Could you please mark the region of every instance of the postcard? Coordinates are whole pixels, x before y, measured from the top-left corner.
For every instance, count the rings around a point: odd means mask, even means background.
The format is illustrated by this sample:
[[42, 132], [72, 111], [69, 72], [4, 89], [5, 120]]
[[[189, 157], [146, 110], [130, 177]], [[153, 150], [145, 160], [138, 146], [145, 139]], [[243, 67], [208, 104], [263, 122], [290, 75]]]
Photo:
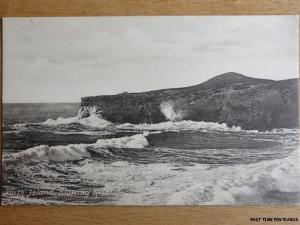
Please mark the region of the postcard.
[[3, 18], [3, 22], [2, 171], [2, 205], [30, 204], [49, 205], [270, 205], [298, 205], [300, 201], [299, 107], [298, 100], [299, 58], [298, 16], [134, 16], [128, 17], [46, 17]]

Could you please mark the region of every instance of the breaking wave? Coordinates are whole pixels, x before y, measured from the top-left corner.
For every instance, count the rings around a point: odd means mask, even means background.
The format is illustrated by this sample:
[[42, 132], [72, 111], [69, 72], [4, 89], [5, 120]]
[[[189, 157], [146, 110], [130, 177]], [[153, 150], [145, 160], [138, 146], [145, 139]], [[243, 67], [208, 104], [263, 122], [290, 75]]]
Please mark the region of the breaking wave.
[[[184, 120], [180, 121], [174, 122], [171, 121], [163, 122], [155, 124], [132, 124], [128, 123], [116, 125], [117, 128], [122, 129], [144, 130], [149, 130], [170, 131], [179, 131], [192, 130], [213, 131], [238, 131], [238, 132], [242, 130], [241, 127], [237, 126], [230, 127], [226, 125], [228, 124], [222, 123], [222, 124], [211, 122], [206, 122], [202, 121], [198, 122], [189, 120]], [[253, 132], [257, 132], [259, 131], [255, 131]]]
[[[68, 124], [79, 124], [90, 127], [99, 128], [105, 128], [108, 126], [114, 127], [118, 129], [125, 130], [127, 129], [132, 130], [144, 130], [169, 131], [192, 130], [213, 131], [225, 131], [238, 132], [243, 130], [240, 126], [234, 126], [230, 127], [225, 123], [219, 124], [221, 123], [210, 122], [185, 120], [179, 121], [170, 121], [153, 124], [146, 124], [148, 123], [140, 124], [133, 124], [129, 123], [119, 124], [113, 124], [97, 115], [93, 114], [88, 117], [80, 119], [77, 117], [63, 118], [59, 118], [55, 120], [51, 119], [47, 119], [46, 121], [41, 123], [42, 125], [53, 126]], [[290, 131], [290, 129], [285, 129], [277, 132], [286, 132]], [[250, 132], [259, 132], [256, 130], [251, 130]]]
[[[183, 116], [183, 111], [175, 112], [174, 107], [175, 107], [175, 103], [171, 101], [162, 102], [160, 106], [162, 112], [165, 116], [170, 121], [152, 124], [142, 123], [144, 124], [133, 124], [129, 123], [119, 124], [115, 124], [102, 118], [101, 113], [96, 111], [98, 110], [94, 107], [84, 107], [79, 110], [77, 116], [66, 118], [48, 119], [45, 121], [40, 123], [24, 124], [16, 124], [9, 126], [11, 130], [22, 131], [26, 130], [28, 125], [36, 125], [55, 126], [73, 124], [78, 124], [89, 127], [103, 129], [109, 127], [113, 129], [124, 130], [151, 131], [173, 131], [175, 132], [184, 131], [223, 132], [241, 132], [254, 133], [277, 134], [281, 134], [285, 133], [291, 134], [295, 134], [299, 133], [299, 129], [280, 128], [267, 131], [249, 130], [245, 130], [238, 126], [229, 126], [225, 123], [209, 122], [202, 121], [182, 120]], [[8, 130], [7, 133], [12, 131]]]
[[46, 121], [41, 123], [43, 125], [54, 126], [66, 124], [74, 124], [72, 123], [80, 124], [86, 126], [94, 127], [99, 128], [104, 128], [111, 124], [110, 122], [101, 118], [96, 115], [92, 115], [86, 118], [80, 119], [77, 117], [63, 118], [59, 118], [55, 120], [51, 119], [47, 119]]
[[[114, 124], [102, 118], [95, 114], [93, 114], [88, 117], [81, 119], [77, 117], [62, 118], [52, 119], [47, 119], [46, 121], [36, 124], [40, 125], [51, 126], [55, 126], [73, 124], [78, 124], [93, 128], [103, 129], [108, 127], [122, 131], [122, 130], [141, 131], [161, 131], [159, 132], [168, 131], [178, 132], [183, 131], [191, 131], [214, 132], [238, 132], [253, 133], [276, 134], [299, 134], [299, 128], [284, 128], [274, 129], [267, 131], [249, 130], [245, 130], [238, 126], [229, 126], [225, 123], [221, 123], [198, 121], [185, 120], [177, 121], [170, 121], [153, 124], [149, 124], [145, 123], [141, 124], [133, 124], [129, 123], [119, 124]], [[14, 130], [3, 131], [5, 133], [11, 133], [28, 130], [28, 124], [14, 124], [9, 127]], [[92, 132], [88, 131], [85, 132], [81, 131], [76, 131], [72, 132], [57, 132], [55, 133], [68, 134], [81, 134], [94, 135], [98, 133], [96, 131]]]
[[[168, 200], [168, 204], [255, 204], [259, 203], [270, 204], [279, 204], [285, 201], [289, 201], [293, 204], [300, 202], [300, 168], [299, 163], [300, 155], [298, 149], [287, 157], [286, 158], [260, 162], [246, 165], [224, 166], [210, 170], [201, 170], [195, 171], [194, 167], [186, 176], [195, 176], [197, 172], [196, 179], [192, 185], [188, 185], [172, 195]], [[201, 182], [201, 178], [205, 180], [205, 182]]]
[[80, 124], [86, 126], [98, 128], [104, 128], [111, 124], [112, 123], [102, 118], [101, 117], [100, 115], [96, 114], [95, 108], [90, 108], [89, 115], [88, 117], [82, 118], [81, 111], [82, 110], [79, 110], [78, 115], [74, 117], [64, 118], [57, 118], [56, 120], [50, 119], [45, 120], [47, 121], [40, 123], [43, 125], [54, 126], [66, 124]]
[[90, 153], [86, 150], [89, 145], [87, 144], [71, 144], [69, 145], [52, 146], [42, 145], [33, 147], [28, 149], [21, 152], [9, 154], [4, 156], [4, 161], [9, 161], [13, 160], [14, 161], [21, 160], [25, 162], [26, 161], [68, 161], [79, 160], [81, 159], [90, 157]]
[[145, 137], [149, 135], [149, 132], [145, 132], [142, 134], [137, 134], [132, 136], [128, 136], [119, 138], [105, 139], [98, 139], [98, 141], [96, 143], [97, 146], [107, 148], [135, 148], [140, 149], [145, 147], [148, 146], [148, 142], [146, 138]]
[[249, 130], [245, 130], [238, 126], [229, 126], [225, 123], [221, 123], [209, 122], [199, 121], [183, 120], [174, 122], [170, 121], [153, 124], [132, 124], [128, 123], [116, 125], [117, 128], [120, 129], [138, 130], [140, 131], [144, 130], [155, 131], [172, 131], [176, 132], [185, 131], [191, 131], [214, 132], [240, 132], [258, 134], [258, 133], [265, 134], [299, 134], [299, 128], [290, 128], [292, 129], [284, 128], [274, 129], [267, 131]]
[[25, 161], [69, 161], [80, 160], [86, 158], [90, 158], [91, 156], [89, 149], [91, 149], [99, 153], [103, 152], [107, 153], [106, 148], [125, 148], [140, 149], [148, 146], [148, 142], [146, 138], [149, 134], [147, 131], [142, 134], [138, 134], [131, 136], [127, 136], [118, 138], [104, 139], [98, 139], [96, 143], [88, 144], [76, 144], [64, 145], [52, 146], [44, 145], [36, 146], [20, 152], [5, 155], [4, 158], [5, 161], [14, 161], [18, 160]]
[[[137, 205], [198, 205], [209, 204], [213, 205], [228, 204], [281, 204], [284, 202], [288, 204], [299, 204], [300, 200], [300, 184], [299, 150], [297, 150], [285, 158], [262, 161], [257, 163], [242, 165], [225, 165], [214, 167], [207, 164], [194, 164], [193, 166], [179, 165], [173, 163], [137, 164], [124, 161], [117, 161], [110, 164], [88, 160], [84, 161], [81, 165], [71, 168], [75, 171], [79, 172], [81, 177], [92, 181], [103, 180], [107, 181], [105, 188], [106, 194], [120, 193], [117, 204], [124, 205], [132, 204]], [[123, 189], [131, 191], [122, 192]]]
[[[174, 110], [175, 105], [171, 102], [160, 105], [161, 109], [170, 121], [153, 124], [114, 124], [102, 118], [101, 113], [94, 108], [82, 108], [75, 117], [51, 119], [38, 123], [46, 118], [36, 121], [37, 123], [17, 124], [5, 127], [4, 133], [9, 138], [3, 156], [5, 188], [17, 187], [47, 189], [50, 184], [70, 190], [86, 190], [93, 191], [103, 187], [103, 196], [97, 200], [86, 199], [82, 202], [79, 198], [65, 199], [50, 196], [44, 199], [38, 199], [34, 197], [25, 197], [19, 202], [38, 204], [50, 204], [54, 201], [58, 204], [130, 204], [141, 205], [154, 204], [163, 205], [240, 204], [300, 204], [300, 158], [298, 140], [299, 129], [275, 129], [270, 131], [244, 130], [238, 126], [229, 126], [224, 123], [182, 120], [181, 112]], [[231, 136], [245, 140], [225, 148], [222, 144], [216, 149], [207, 147], [205, 142], [220, 142]], [[276, 142], [276, 145], [263, 144], [256, 149], [256, 142], [264, 142], [269, 141]], [[192, 139], [190, 143], [186, 143], [190, 139], [181, 142], [180, 138], [186, 138], [188, 134]], [[6, 200], [14, 202], [16, 196], [7, 196]], [[150, 135], [169, 131], [170, 133], [159, 135]], [[209, 132], [207, 134], [200, 134], [191, 131]], [[172, 143], [175, 137], [180, 145]], [[245, 147], [243, 143], [250, 144], [251, 148]], [[75, 124], [87, 126], [83, 127]]]

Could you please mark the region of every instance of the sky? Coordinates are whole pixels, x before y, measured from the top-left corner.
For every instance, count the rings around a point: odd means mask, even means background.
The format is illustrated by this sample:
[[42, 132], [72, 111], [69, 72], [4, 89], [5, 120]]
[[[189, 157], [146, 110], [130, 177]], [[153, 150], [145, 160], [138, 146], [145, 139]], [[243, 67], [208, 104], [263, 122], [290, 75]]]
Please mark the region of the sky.
[[81, 97], [87, 96], [117, 94], [123, 92], [138, 92], [151, 90], [189, 86], [201, 83], [215, 76], [228, 72], [237, 72], [247, 76], [277, 80], [299, 77], [298, 42], [298, 16], [203, 16], [175, 17], [165, 16], [163, 17], [89, 17], [15, 18], [4, 18], [3, 23], [3, 103], [62, 102], [80, 102]]

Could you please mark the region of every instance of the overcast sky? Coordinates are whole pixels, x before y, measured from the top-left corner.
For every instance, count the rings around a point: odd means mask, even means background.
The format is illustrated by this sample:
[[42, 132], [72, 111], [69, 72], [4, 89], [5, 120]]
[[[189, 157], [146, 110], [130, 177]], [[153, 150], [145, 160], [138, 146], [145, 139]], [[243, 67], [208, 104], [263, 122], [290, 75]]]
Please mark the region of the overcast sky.
[[156, 89], [188, 86], [198, 84], [220, 74], [231, 71], [254, 77], [279, 80], [298, 77], [298, 18], [294, 16], [240, 16], [223, 17], [120, 17], [58, 18], [5, 18], [3, 22], [4, 59], [3, 102], [79, 102], [81, 97], [86, 96], [108, 94], [116, 94], [122, 92], [137, 92]]

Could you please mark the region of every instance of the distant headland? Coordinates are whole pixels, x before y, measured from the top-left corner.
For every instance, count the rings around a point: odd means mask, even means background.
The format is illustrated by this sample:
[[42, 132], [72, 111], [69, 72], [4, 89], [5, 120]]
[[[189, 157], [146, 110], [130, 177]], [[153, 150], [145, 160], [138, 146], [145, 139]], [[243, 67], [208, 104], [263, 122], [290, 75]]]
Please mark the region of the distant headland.
[[207, 81], [197, 85], [188, 87], [158, 90], [138, 93], [129, 93], [125, 92], [117, 95], [109, 95], [85, 97], [81, 98], [81, 117], [88, 117], [92, 106], [98, 115], [105, 119], [115, 123], [157, 123], [172, 120], [170, 121], [188, 120], [225, 123], [230, 126], [240, 126], [244, 129], [252, 129], [265, 130], [277, 128], [298, 128], [298, 122], [299, 118], [298, 109], [298, 78], [278, 81], [263, 79], [251, 78], [238, 73], [230, 72], [215, 77]]

